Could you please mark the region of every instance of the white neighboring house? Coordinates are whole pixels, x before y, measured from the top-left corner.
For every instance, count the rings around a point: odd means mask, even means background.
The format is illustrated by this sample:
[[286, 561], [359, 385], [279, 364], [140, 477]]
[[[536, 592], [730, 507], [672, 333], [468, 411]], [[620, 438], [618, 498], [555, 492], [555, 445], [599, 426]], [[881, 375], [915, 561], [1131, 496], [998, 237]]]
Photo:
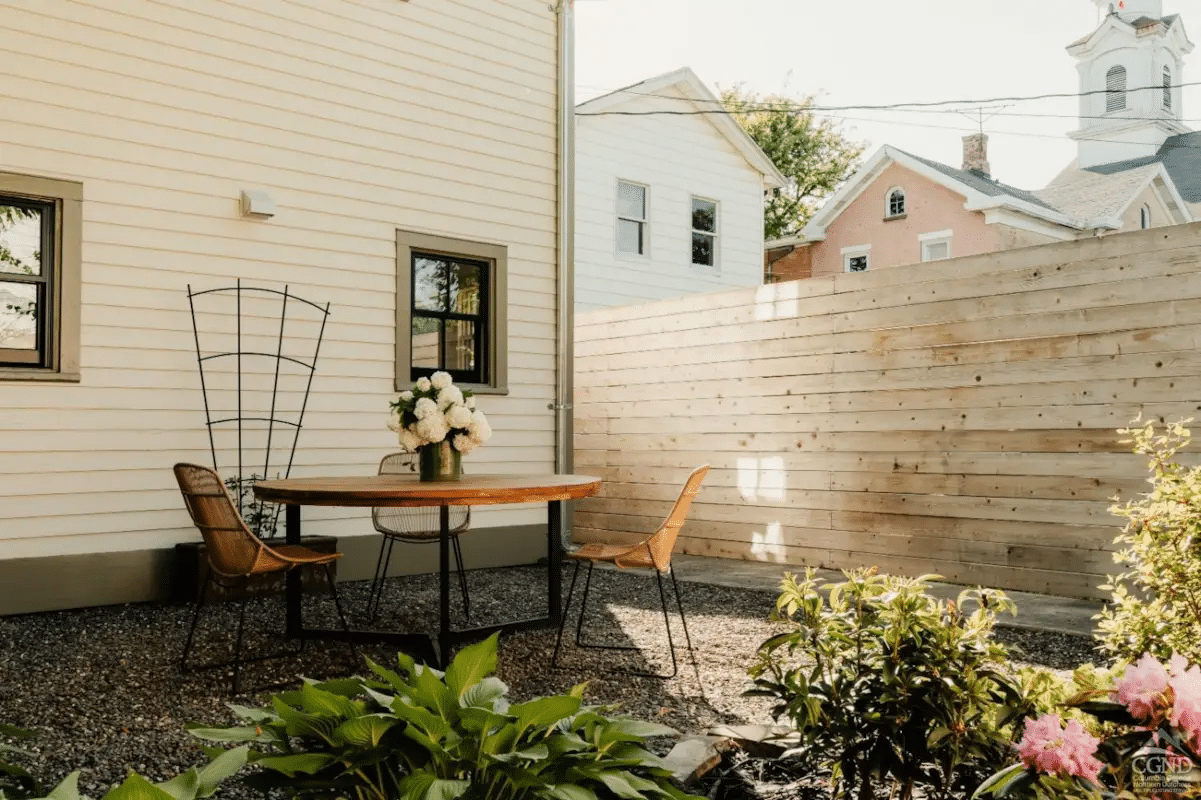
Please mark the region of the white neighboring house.
[[764, 191], [785, 186], [785, 178], [691, 69], [685, 67], [576, 105], [576, 181], [575, 290], [577, 311], [762, 284]]

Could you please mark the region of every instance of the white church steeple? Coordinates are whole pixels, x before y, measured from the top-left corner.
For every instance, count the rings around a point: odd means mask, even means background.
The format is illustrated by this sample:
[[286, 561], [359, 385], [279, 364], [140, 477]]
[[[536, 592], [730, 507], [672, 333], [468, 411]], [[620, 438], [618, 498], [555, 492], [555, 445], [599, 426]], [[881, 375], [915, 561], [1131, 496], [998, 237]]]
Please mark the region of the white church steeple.
[[1099, 25], [1091, 34], [1066, 48], [1077, 59], [1081, 94], [1079, 129], [1069, 134], [1078, 144], [1077, 167], [1082, 168], [1153, 155], [1168, 137], [1189, 131], [1182, 123], [1181, 94], [1183, 59], [1193, 48], [1178, 16], [1163, 17], [1162, 0], [1092, 0], [1102, 13]]

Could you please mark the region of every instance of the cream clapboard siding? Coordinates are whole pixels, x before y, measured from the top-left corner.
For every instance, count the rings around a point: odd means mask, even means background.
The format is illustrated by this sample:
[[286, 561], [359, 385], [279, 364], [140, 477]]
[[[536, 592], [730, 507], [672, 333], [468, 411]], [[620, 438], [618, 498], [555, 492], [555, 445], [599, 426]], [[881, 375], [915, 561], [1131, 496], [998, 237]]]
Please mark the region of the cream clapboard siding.
[[600, 496], [578, 503], [575, 536], [584, 541], [655, 530], [691, 467], [709, 461], [713, 466], [681, 538], [684, 553], [841, 568], [868, 566], [908, 574], [938, 573], [955, 582], [1076, 596], [1101, 596], [1098, 586], [1113, 568], [1110, 549], [1120, 521], [1106, 511], [1115, 493], [1130, 498], [1145, 489], [1145, 460], [1128, 452], [1116, 431], [1139, 414], [1172, 420], [1201, 414], [1201, 223], [864, 273], [840, 275], [584, 314], [577, 318], [575, 464], [606, 479]]
[[[332, 307], [292, 475], [368, 473], [396, 441], [384, 427], [394, 390], [395, 230], [405, 228], [509, 246], [509, 395], [480, 397], [497, 435], [465, 462], [472, 471], [549, 472], [553, 467], [553, 391], [555, 362], [556, 16], [544, 0], [260, 0], [253, 2], [18, 0], [0, 10], [4, 75], [0, 82], [0, 169], [83, 182], [82, 380], [78, 385], [0, 381], [0, 559], [165, 547], [195, 538], [169, 468], [176, 460], [210, 461], [186, 290], [245, 284], [283, 289]], [[354, 535], [371, 531], [364, 510], [306, 509], [306, 532]], [[527, 506], [479, 510], [475, 527], [544, 522], [545, 511]], [[240, 190], [265, 189], [279, 206], [274, 219], [259, 222], [238, 216]], [[266, 316], [248, 324], [270, 330]]]
[[[628, 304], [762, 283], [762, 175], [702, 116], [657, 115], [639, 116], [576, 114], [576, 197], [575, 286], [577, 311]], [[646, 258], [616, 253], [617, 184], [620, 179], [648, 186], [649, 250]], [[719, 252], [716, 269], [691, 265], [691, 197], [718, 200]], [[646, 98], [622, 103], [621, 112], [679, 111], [692, 105], [676, 100]], [[668, 89], [662, 93], [679, 97], [679, 90]]]

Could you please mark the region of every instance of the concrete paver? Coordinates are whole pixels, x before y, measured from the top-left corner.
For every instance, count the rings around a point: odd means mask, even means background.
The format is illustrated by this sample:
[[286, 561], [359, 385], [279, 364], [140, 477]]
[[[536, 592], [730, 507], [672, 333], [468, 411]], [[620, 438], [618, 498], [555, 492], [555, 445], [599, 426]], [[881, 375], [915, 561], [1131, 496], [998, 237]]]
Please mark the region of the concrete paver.
[[[1095, 624], [1092, 617], [1100, 612], [1103, 602], [1025, 592], [1006, 591], [1017, 606], [1017, 617], [1005, 615], [998, 618], [998, 623], [1016, 627], [1090, 636]], [[784, 572], [803, 573], [804, 567], [765, 562], [759, 562], [676, 554], [672, 556], [677, 578], [683, 581], [772, 592], [777, 592]], [[930, 586], [930, 594], [945, 599], [954, 599], [966, 586], [936, 582]], [[829, 582], [843, 581], [841, 572], [834, 570], [818, 570], [818, 575]]]

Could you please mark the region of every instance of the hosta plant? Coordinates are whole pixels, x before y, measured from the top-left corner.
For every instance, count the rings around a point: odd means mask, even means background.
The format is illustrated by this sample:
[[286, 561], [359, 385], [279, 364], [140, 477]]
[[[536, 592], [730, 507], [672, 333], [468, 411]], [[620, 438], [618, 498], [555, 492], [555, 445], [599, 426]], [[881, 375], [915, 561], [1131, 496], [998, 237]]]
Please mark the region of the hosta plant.
[[[132, 771], [124, 782], [106, 792], [100, 800], [201, 800], [212, 797], [220, 787], [221, 783], [242, 768], [247, 763], [248, 747], [239, 747], [218, 753], [210, 763], [202, 767], [195, 767], [167, 781], [155, 783]], [[88, 800], [78, 789], [78, 772], [73, 772], [41, 800]]]
[[[901, 800], [910, 800], [918, 784], [925, 787], [927, 796], [948, 797], [954, 789], [1007, 763], [1016, 719], [1033, 711], [1006, 663], [1006, 649], [990, 639], [997, 611], [1013, 611], [1013, 605], [1000, 591], [964, 590], [956, 602], [942, 602], [925, 592], [930, 575], [915, 579], [876, 575], [874, 569], [845, 572], [846, 581], [823, 590], [810, 568], [801, 582], [786, 574], [776, 606], [776, 618], [792, 622], [791, 629], [763, 642], [751, 674], [755, 685], [747, 694], [775, 697], [774, 717], [789, 719], [800, 737], [794, 753], [830, 769], [835, 797], [873, 798], [876, 788], [890, 787]], [[969, 614], [963, 607], [970, 603], [977, 607]]]
[[270, 709], [233, 708], [245, 724], [224, 728], [193, 728], [192, 733], [209, 741], [245, 743], [252, 748], [249, 759], [261, 768], [244, 780], [261, 791], [285, 790], [291, 797], [428, 800], [534, 800], [606, 800], [610, 798], [688, 798], [668, 781], [670, 774], [644, 746], [644, 738], [675, 733], [664, 726], [606, 714], [609, 709], [584, 705], [582, 684], [569, 693], [513, 704], [506, 698], [507, 688], [496, 676], [496, 636], [461, 650], [444, 673], [398, 655], [399, 671], [369, 663], [374, 676], [304, 684], [300, 690], [274, 696]]
[[1110, 511], [1127, 522], [1115, 541], [1121, 548], [1113, 556], [1126, 570], [1101, 586], [1112, 594], [1109, 606], [1098, 616], [1098, 638], [1105, 651], [1123, 660], [1134, 660], [1147, 651], [1164, 660], [1174, 652], [1194, 663], [1201, 662], [1201, 473], [1201, 466], [1191, 467], [1180, 464], [1175, 456], [1190, 443], [1189, 419], [1159, 427], [1151, 423], [1118, 431], [1129, 436], [1135, 452], [1148, 457], [1151, 491], [1136, 500], [1111, 506]]

